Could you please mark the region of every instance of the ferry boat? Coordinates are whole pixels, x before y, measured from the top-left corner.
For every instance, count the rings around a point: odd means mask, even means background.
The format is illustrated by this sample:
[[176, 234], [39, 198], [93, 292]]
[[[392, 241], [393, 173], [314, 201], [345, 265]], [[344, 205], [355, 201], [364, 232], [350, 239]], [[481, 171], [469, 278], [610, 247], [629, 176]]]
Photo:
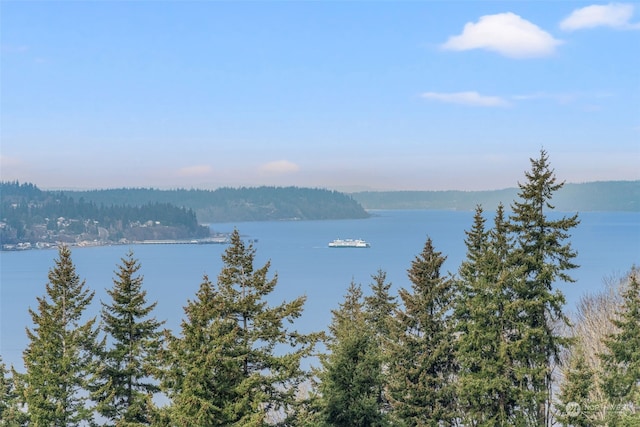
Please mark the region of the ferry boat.
[[327, 245], [331, 248], [369, 248], [371, 244], [361, 239], [335, 239]]

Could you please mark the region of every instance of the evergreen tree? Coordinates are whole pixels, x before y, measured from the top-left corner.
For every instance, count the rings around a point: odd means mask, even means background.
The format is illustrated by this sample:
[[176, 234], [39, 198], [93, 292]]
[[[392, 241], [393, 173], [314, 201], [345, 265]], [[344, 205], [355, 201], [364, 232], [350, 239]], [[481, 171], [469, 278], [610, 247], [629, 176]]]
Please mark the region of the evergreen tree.
[[379, 344], [384, 347], [390, 334], [391, 322], [392, 316], [397, 308], [396, 298], [390, 295], [391, 283], [386, 281], [386, 272], [379, 270], [376, 274], [372, 276], [373, 281], [370, 286], [372, 293], [364, 298], [365, 311], [367, 323], [372, 327], [376, 335], [379, 339]]
[[20, 400], [19, 388], [16, 382], [19, 381], [18, 374], [14, 371], [12, 376], [8, 376], [9, 374], [0, 354], [0, 427], [14, 427], [27, 425], [27, 417], [26, 413], [22, 411]]
[[169, 336], [168, 351], [164, 354], [168, 369], [163, 379], [163, 386], [173, 403], [168, 411], [169, 425], [187, 427], [194, 425], [219, 426], [231, 425], [234, 419], [225, 406], [240, 399], [236, 388], [242, 377], [240, 364], [233, 356], [234, 347], [240, 338], [235, 319], [227, 312], [219, 313], [224, 307], [209, 278], [205, 276], [194, 301], [189, 301], [184, 310], [186, 317], [181, 324], [182, 336], [178, 338]]
[[391, 283], [386, 281], [386, 273], [379, 269], [376, 274], [372, 276], [373, 281], [370, 286], [372, 293], [364, 298], [365, 312], [366, 321], [369, 328], [372, 328], [377, 348], [380, 354], [381, 359], [379, 388], [378, 393], [378, 404], [382, 412], [388, 413], [392, 410], [387, 392], [389, 379], [388, 376], [388, 367], [390, 363], [391, 342], [392, 338], [391, 331], [393, 323], [393, 318], [398, 306], [395, 296], [390, 296]]
[[255, 250], [253, 245], [246, 246], [236, 229], [230, 238], [230, 244], [222, 256], [224, 265], [214, 286], [206, 276], [194, 301], [189, 303], [185, 309], [187, 317], [182, 324], [182, 337], [170, 339], [168, 352], [169, 370], [165, 382], [173, 402], [171, 413], [173, 424], [181, 426], [201, 425], [252, 426], [267, 425], [275, 412], [289, 414], [296, 410], [296, 396], [299, 386], [309, 376], [300, 367], [301, 360], [310, 355], [317, 338], [316, 334], [303, 334], [286, 329], [284, 322], [291, 323], [302, 314], [304, 297], [274, 306], [267, 304], [266, 297], [274, 290], [278, 278], [268, 279], [270, 261], [260, 268], [254, 268]]
[[524, 184], [519, 184], [519, 201], [515, 201], [512, 206], [513, 213], [510, 219], [510, 230], [514, 235], [516, 243], [512, 264], [522, 268], [523, 278], [516, 289], [517, 309], [519, 322], [516, 326], [519, 335], [517, 361], [517, 372], [522, 399], [519, 403], [519, 412], [524, 422], [545, 427], [550, 421], [552, 364], [558, 361], [560, 351], [569, 341], [553, 329], [559, 324], [569, 324], [562, 310], [565, 300], [564, 295], [558, 290], [553, 291], [556, 281], [574, 282], [567, 272], [578, 266], [572, 262], [577, 254], [565, 240], [570, 237], [569, 231], [580, 223], [576, 215], [551, 220], [548, 213], [554, 208], [551, 202], [553, 195], [565, 184], [556, 182], [555, 172], [550, 168], [547, 153], [541, 149], [540, 158], [531, 160], [531, 171], [524, 173], [527, 179]]
[[72, 261], [70, 248], [61, 245], [55, 265], [49, 272], [46, 287], [47, 296], [37, 298], [38, 310], [29, 309], [34, 325], [33, 329], [26, 328], [29, 344], [24, 353], [24, 360], [26, 371], [24, 378], [26, 385], [24, 393], [30, 419], [30, 426], [78, 426], [90, 421], [92, 417], [92, 410], [87, 405], [88, 378], [92, 375], [98, 330], [95, 326], [95, 318], [82, 323], [82, 315], [91, 302], [94, 295], [79, 278]]
[[352, 282], [343, 301], [338, 310], [333, 310], [333, 320], [329, 327], [330, 335], [327, 347], [330, 353], [321, 358], [323, 370], [319, 373], [321, 400], [321, 418], [323, 423], [328, 426], [363, 427], [386, 426], [386, 418], [381, 409], [380, 391], [382, 383], [381, 378], [381, 352], [376, 339], [374, 329], [367, 322], [364, 310], [361, 287]]
[[574, 343], [568, 368], [563, 382], [560, 387], [559, 402], [556, 406], [558, 414], [556, 418], [562, 425], [570, 425], [576, 427], [587, 427], [595, 425], [593, 414], [592, 402], [590, 398], [590, 391], [593, 387], [594, 383], [594, 373], [588, 366], [582, 347], [582, 342]]
[[142, 289], [143, 277], [137, 274], [141, 266], [134, 257], [133, 252], [129, 251], [116, 272], [113, 288], [106, 291], [112, 300], [111, 304], [102, 303], [102, 322], [109, 348], [101, 351], [97, 379], [98, 385], [91, 397], [98, 403], [97, 409], [100, 414], [118, 426], [134, 426], [149, 425], [153, 417], [152, 397], [159, 389], [156, 379], [159, 350], [162, 344], [162, 333], [159, 329], [163, 323], [150, 316], [157, 303], [148, 304], [146, 300], [146, 291]]
[[[489, 233], [486, 229], [486, 220], [484, 217], [484, 211], [482, 206], [478, 205], [475, 210], [471, 229], [465, 232], [466, 237], [465, 241], [465, 245], [467, 249], [466, 254], [466, 258], [461, 265], [459, 273], [462, 280], [462, 284], [466, 287], [470, 287], [466, 285], [473, 285], [475, 280], [482, 276], [482, 271], [483, 261], [486, 257], [486, 253], [488, 249], [488, 241]], [[473, 290], [470, 288], [463, 293], [466, 295], [473, 296]]]
[[412, 286], [412, 290], [400, 289], [399, 294], [404, 307], [398, 311], [393, 327], [394, 343], [392, 347], [389, 367], [390, 375], [389, 391], [395, 417], [403, 424], [427, 426], [452, 425], [455, 418], [455, 396], [452, 378], [455, 372], [453, 333], [450, 323], [450, 315], [452, 299], [452, 279], [441, 276], [440, 271], [445, 259], [440, 252], [436, 252], [429, 237], [421, 254], [413, 261], [408, 273]]
[[623, 294], [623, 306], [619, 318], [611, 319], [619, 331], [604, 341], [608, 351], [601, 356], [604, 364], [604, 376], [603, 387], [611, 405], [607, 418], [609, 426], [640, 426], [640, 280], [638, 280], [638, 271], [633, 269], [629, 277], [629, 283]]
[[513, 344], [511, 334], [513, 314], [510, 310], [513, 294], [512, 289], [518, 274], [506, 261], [512, 247], [507, 235], [503, 206], [499, 205], [492, 230], [486, 231], [482, 207], [477, 207], [472, 229], [466, 233], [467, 258], [460, 267], [459, 292], [454, 310], [459, 333], [457, 355], [459, 370], [457, 381], [460, 417], [465, 425], [482, 426], [504, 426], [512, 424], [512, 416], [516, 411], [515, 404], [517, 391], [514, 387], [511, 356]]

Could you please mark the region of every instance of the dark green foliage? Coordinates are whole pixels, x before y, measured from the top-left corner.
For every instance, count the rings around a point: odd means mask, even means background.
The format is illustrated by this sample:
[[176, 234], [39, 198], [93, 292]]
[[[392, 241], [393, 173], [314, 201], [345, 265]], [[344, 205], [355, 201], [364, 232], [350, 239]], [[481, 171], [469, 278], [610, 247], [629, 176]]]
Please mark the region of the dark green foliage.
[[393, 317], [398, 307], [396, 297], [390, 294], [391, 283], [386, 281], [386, 272], [379, 270], [376, 274], [372, 276], [373, 282], [369, 285], [372, 293], [364, 298], [365, 316], [368, 328], [372, 329], [377, 347], [381, 357], [380, 376], [378, 395], [378, 405], [383, 413], [388, 413], [392, 410], [387, 391], [389, 379], [386, 367], [390, 365], [391, 351], [392, 330], [394, 321]]
[[182, 336], [170, 339], [166, 357], [169, 367], [164, 383], [173, 404], [169, 411], [173, 425], [182, 426], [204, 425], [247, 426], [265, 426], [276, 413], [285, 417], [296, 410], [296, 396], [300, 384], [309, 377], [300, 367], [301, 360], [309, 356], [318, 337], [287, 330], [284, 322], [290, 323], [302, 314], [304, 298], [300, 298], [274, 306], [268, 305], [266, 298], [275, 288], [278, 278], [268, 279], [269, 261], [262, 268], [254, 268], [255, 248], [244, 244], [237, 230], [231, 234], [231, 243], [223, 255], [224, 266], [215, 285], [205, 276], [195, 301], [190, 301], [185, 309], [186, 318], [182, 324]]
[[[375, 324], [367, 322], [367, 318], [371, 313], [365, 312], [361, 288], [352, 282], [343, 301], [338, 309], [333, 311], [333, 319], [329, 328], [330, 334], [327, 346], [330, 353], [322, 357], [322, 369], [319, 374], [320, 384], [319, 389], [321, 398], [320, 403], [321, 423], [328, 426], [361, 427], [387, 425], [387, 418], [383, 410], [381, 391], [383, 387], [382, 362], [382, 350], [376, 335]], [[379, 289], [384, 292], [383, 273], [379, 273], [378, 279], [382, 281], [377, 284], [383, 286]]]
[[113, 288], [106, 291], [111, 298], [111, 303], [102, 303], [102, 321], [103, 329], [106, 334], [106, 347], [100, 353], [99, 367], [96, 374], [98, 385], [92, 394], [92, 399], [97, 402], [97, 411], [104, 417], [117, 425], [138, 426], [149, 425], [153, 417], [154, 408], [151, 401], [153, 394], [159, 390], [156, 378], [159, 351], [162, 345], [160, 328], [163, 322], [159, 322], [150, 316], [157, 303], [148, 304], [146, 300], [146, 291], [142, 289], [143, 277], [138, 274], [140, 265], [130, 250], [117, 270]]
[[532, 170], [524, 174], [528, 180], [520, 186], [519, 199], [513, 203], [510, 219], [505, 221], [502, 205], [498, 208], [493, 229], [486, 231], [481, 207], [477, 209], [472, 229], [467, 234], [467, 258], [461, 267], [455, 313], [459, 333], [458, 348], [459, 371], [457, 380], [459, 412], [463, 423], [471, 425], [548, 425], [551, 419], [552, 370], [554, 363], [558, 363], [560, 351], [569, 344], [569, 340], [561, 335], [556, 328], [569, 323], [563, 312], [564, 295], [553, 287], [559, 281], [573, 282], [567, 271], [577, 267], [573, 262], [576, 254], [566, 241], [570, 236], [569, 231], [579, 223], [576, 215], [567, 218], [549, 215], [554, 208], [550, 201], [564, 183], [557, 183], [554, 172], [549, 166], [547, 153], [542, 149], [539, 159], [531, 159]]
[[22, 410], [22, 406], [20, 402], [20, 388], [18, 383], [20, 380], [19, 375], [14, 371], [11, 376], [8, 376], [9, 373], [0, 355], [0, 426], [3, 427], [25, 426], [28, 419], [26, 413]]
[[39, 297], [37, 310], [29, 309], [34, 325], [33, 329], [27, 329], [29, 344], [24, 353], [24, 361], [26, 369], [24, 394], [30, 418], [30, 425], [39, 426], [78, 426], [92, 419], [91, 410], [87, 405], [87, 380], [91, 377], [94, 366], [94, 358], [97, 348], [97, 337], [98, 331], [95, 327], [95, 318], [82, 323], [82, 315], [91, 302], [95, 292], [89, 291], [76, 273], [69, 248], [62, 246], [59, 250], [59, 257], [55, 262], [55, 267], [49, 271], [45, 297]]
[[166, 203], [187, 208], [195, 211], [199, 220], [206, 223], [217, 222], [269, 220], [308, 220], [366, 218], [369, 214], [350, 196], [336, 191], [294, 187], [263, 187], [221, 188], [214, 190], [190, 190], [120, 189], [65, 192], [68, 196], [84, 198], [98, 204], [111, 205], [127, 205], [136, 206], [146, 203]]
[[573, 262], [576, 253], [566, 241], [570, 236], [569, 231], [580, 223], [576, 215], [552, 219], [548, 213], [555, 208], [551, 203], [554, 193], [563, 187], [563, 183], [557, 183], [554, 171], [550, 167], [547, 153], [541, 149], [540, 158], [531, 160], [531, 170], [525, 173], [527, 180], [520, 187], [519, 200], [513, 203], [509, 225], [515, 239], [515, 248], [511, 263], [522, 269], [523, 280], [518, 281], [515, 290], [515, 311], [518, 315], [518, 323], [513, 325], [517, 332], [517, 351], [514, 355], [519, 386], [522, 391], [519, 404], [521, 417], [526, 422], [537, 425], [546, 425], [550, 417], [552, 364], [558, 361], [560, 351], [569, 341], [555, 330], [558, 324], [569, 324], [562, 311], [565, 300], [564, 295], [558, 290], [554, 290], [554, 285], [557, 281], [574, 282], [567, 272], [577, 267]]
[[186, 318], [182, 323], [182, 336], [178, 338], [169, 337], [168, 351], [165, 356], [169, 369], [164, 379], [164, 387], [172, 401], [169, 416], [172, 421], [171, 425], [187, 427], [193, 425], [222, 426], [230, 424], [233, 420], [232, 415], [224, 407], [226, 402], [232, 402], [241, 398], [235, 388], [242, 376], [239, 362], [233, 356], [234, 347], [240, 339], [236, 322], [230, 313], [219, 312], [223, 307], [211, 281], [205, 276], [194, 301], [189, 301], [185, 309]]
[[595, 375], [588, 365], [582, 347], [582, 343], [576, 342], [573, 346], [568, 368], [563, 382], [560, 388], [559, 402], [556, 406], [558, 414], [556, 418], [563, 425], [569, 425], [577, 427], [587, 427], [595, 425], [595, 422], [593, 402], [590, 398], [590, 391], [594, 386]]
[[516, 320], [513, 310], [513, 288], [519, 278], [519, 271], [507, 263], [512, 246], [507, 234], [503, 208], [500, 204], [496, 213], [493, 229], [486, 231], [481, 207], [477, 208], [472, 229], [466, 233], [467, 257], [460, 267], [459, 291], [455, 307], [456, 327], [459, 332], [457, 355], [459, 370], [457, 379], [458, 405], [461, 419], [466, 425], [483, 426], [504, 426], [513, 424], [514, 416], [517, 412], [518, 389], [514, 383], [513, 366], [514, 341], [513, 326]]
[[611, 405], [607, 414], [607, 421], [610, 426], [640, 426], [640, 288], [639, 271], [634, 268], [630, 274], [627, 287], [623, 293], [623, 304], [619, 317], [612, 319], [613, 324], [618, 328], [618, 332], [609, 337], [605, 341], [608, 352], [601, 356], [604, 364], [604, 375], [603, 388]]
[[450, 321], [452, 297], [452, 279], [440, 275], [440, 270], [446, 258], [436, 251], [429, 237], [421, 254], [413, 261], [408, 273], [412, 286], [411, 292], [402, 288], [399, 293], [403, 306], [397, 313], [392, 332], [393, 340], [389, 362], [389, 390], [394, 416], [403, 425], [417, 425], [432, 426], [452, 424], [455, 418], [455, 397], [453, 381], [455, 366], [453, 332]]
[[366, 321], [372, 327], [381, 347], [385, 347], [386, 342], [389, 338], [391, 327], [392, 317], [397, 307], [396, 297], [390, 295], [391, 283], [386, 281], [386, 272], [379, 270], [376, 274], [372, 276], [373, 281], [370, 286], [372, 294], [364, 298]]
[[61, 192], [42, 191], [31, 184], [0, 183], [1, 207], [0, 220], [8, 224], [0, 230], [0, 244], [14, 244], [20, 242], [42, 242], [73, 241], [83, 233], [88, 240], [108, 238], [115, 241], [123, 237], [131, 240], [168, 239], [179, 239], [210, 236], [209, 228], [203, 226], [199, 226], [194, 211], [186, 208], [156, 201], [141, 204], [127, 205], [106, 205], [97, 203], [79, 196], [75, 200], [72, 195]]

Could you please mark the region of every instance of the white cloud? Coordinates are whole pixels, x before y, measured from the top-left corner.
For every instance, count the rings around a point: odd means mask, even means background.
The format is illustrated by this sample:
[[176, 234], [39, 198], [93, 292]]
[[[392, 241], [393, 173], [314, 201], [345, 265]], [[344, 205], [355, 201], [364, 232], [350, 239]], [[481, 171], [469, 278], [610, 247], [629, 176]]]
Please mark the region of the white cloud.
[[441, 47], [445, 49], [458, 51], [474, 49], [483, 49], [490, 50], [511, 58], [527, 58], [548, 56], [554, 53], [556, 46], [563, 42], [555, 39], [551, 35], [532, 23], [511, 12], [498, 14], [481, 16], [477, 23], [469, 23], [465, 24], [463, 31], [460, 35], [450, 37]]
[[25, 45], [19, 45], [3, 44], [1, 45], [0, 46], [0, 52], [5, 53], [23, 53], [28, 51], [28, 47]]
[[470, 106], [493, 107], [502, 107], [509, 106], [509, 104], [504, 98], [493, 96], [484, 96], [474, 91], [466, 91], [468, 92], [445, 93], [428, 92], [421, 95], [424, 98], [449, 103], [461, 104]]
[[597, 111], [602, 108], [596, 104], [602, 99], [612, 97], [614, 94], [607, 92], [585, 92], [563, 93], [558, 93], [538, 92], [529, 94], [514, 95], [510, 98], [515, 101], [528, 101], [547, 100], [555, 102], [561, 105], [565, 105], [581, 103], [584, 111]]
[[260, 170], [261, 172], [269, 174], [286, 174], [298, 172], [300, 169], [298, 165], [292, 162], [285, 160], [277, 160], [279, 161], [274, 161], [261, 165]]
[[572, 93], [554, 93], [539, 92], [535, 93], [522, 95], [516, 95], [512, 96], [512, 99], [520, 101], [521, 100], [525, 101], [530, 100], [551, 100], [556, 102], [560, 104], [568, 104], [575, 101], [578, 97], [578, 94]]
[[601, 26], [605, 26], [617, 29], [640, 29], [640, 23], [631, 23], [629, 22], [633, 15], [635, 7], [631, 4], [611, 3], [607, 5], [593, 5], [574, 10], [571, 14], [560, 23], [560, 28], [566, 31], [571, 31], [588, 28], [593, 28]]
[[181, 177], [199, 177], [211, 175], [213, 168], [209, 165], [194, 165], [190, 166], [181, 168], [177, 170], [177, 175]]

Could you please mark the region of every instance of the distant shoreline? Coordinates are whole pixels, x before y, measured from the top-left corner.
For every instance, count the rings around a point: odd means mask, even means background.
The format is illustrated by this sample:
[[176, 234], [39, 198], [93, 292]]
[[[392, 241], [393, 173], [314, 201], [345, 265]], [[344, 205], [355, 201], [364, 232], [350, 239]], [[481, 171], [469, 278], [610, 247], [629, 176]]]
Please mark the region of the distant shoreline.
[[224, 245], [230, 242], [227, 234], [208, 238], [194, 239], [174, 239], [152, 240], [130, 241], [92, 241], [48, 243], [49, 242], [38, 242], [34, 244], [27, 242], [15, 244], [8, 244], [2, 245], [1, 251], [6, 252], [15, 252], [33, 250], [38, 250], [55, 249], [62, 245], [79, 248], [110, 246], [139, 245]]

